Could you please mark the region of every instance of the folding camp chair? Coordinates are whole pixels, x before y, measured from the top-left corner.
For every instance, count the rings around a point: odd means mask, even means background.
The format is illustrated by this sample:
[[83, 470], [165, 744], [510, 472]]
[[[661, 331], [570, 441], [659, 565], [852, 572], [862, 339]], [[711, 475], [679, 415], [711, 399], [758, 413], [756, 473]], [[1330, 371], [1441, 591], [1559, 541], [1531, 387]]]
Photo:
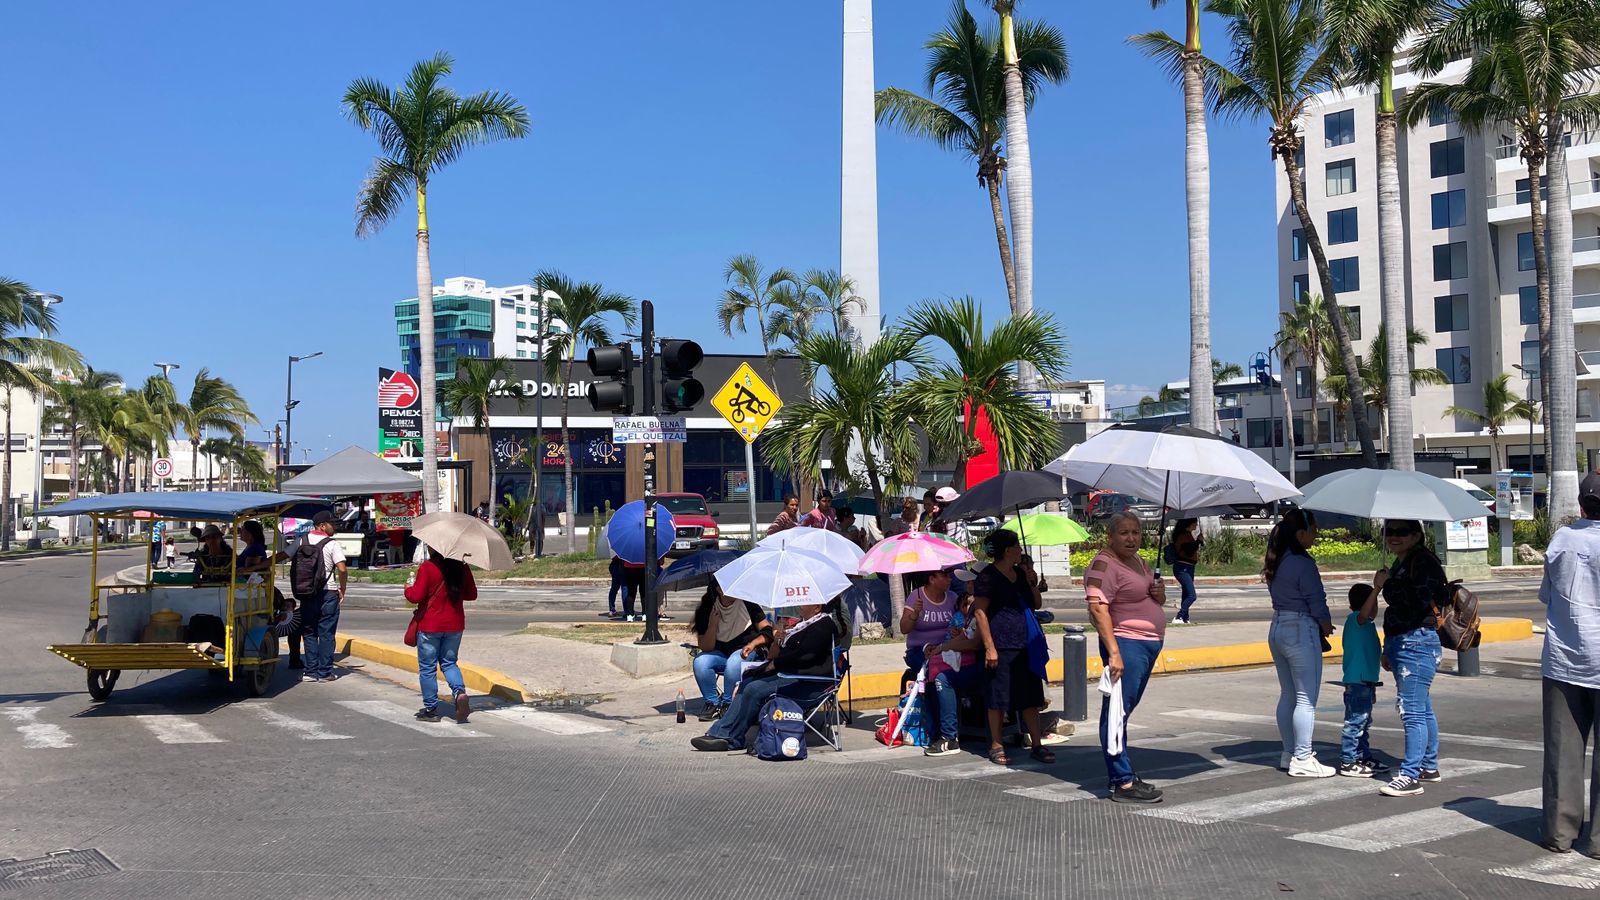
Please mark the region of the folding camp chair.
[[817, 736], [836, 751], [842, 751], [840, 732], [847, 719], [838, 696], [844, 678], [848, 676], [849, 662], [844, 650], [835, 645], [832, 650], [833, 672], [832, 676], [786, 676], [800, 683], [779, 692], [798, 703], [805, 711], [805, 724], [808, 732]]

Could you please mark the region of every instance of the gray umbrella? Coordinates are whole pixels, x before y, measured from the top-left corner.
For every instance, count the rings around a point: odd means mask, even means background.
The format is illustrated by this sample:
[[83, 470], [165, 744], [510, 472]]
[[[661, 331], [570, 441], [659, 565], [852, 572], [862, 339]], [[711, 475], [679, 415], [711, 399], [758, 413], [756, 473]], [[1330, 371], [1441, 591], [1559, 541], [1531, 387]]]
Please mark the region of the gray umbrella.
[[1406, 519], [1437, 522], [1480, 518], [1487, 514], [1483, 505], [1464, 490], [1437, 477], [1414, 471], [1368, 469], [1352, 469], [1323, 475], [1303, 488], [1304, 496], [1297, 502], [1301, 508], [1373, 519]]

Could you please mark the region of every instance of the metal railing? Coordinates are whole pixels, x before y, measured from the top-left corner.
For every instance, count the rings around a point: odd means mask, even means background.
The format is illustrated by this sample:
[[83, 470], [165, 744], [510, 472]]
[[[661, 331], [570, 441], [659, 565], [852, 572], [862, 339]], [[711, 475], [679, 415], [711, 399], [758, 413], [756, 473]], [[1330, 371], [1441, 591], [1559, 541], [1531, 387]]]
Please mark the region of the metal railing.
[[[1600, 142], [1600, 131], [1592, 130], [1576, 133], [1569, 132], [1565, 139], [1565, 146], [1569, 148], [1577, 146]], [[1494, 155], [1497, 160], [1516, 158], [1520, 156], [1520, 145], [1513, 141], [1512, 143], [1497, 145]]]
[[[1524, 205], [1529, 203], [1531, 199], [1531, 188], [1491, 195], [1488, 199], [1488, 208], [1493, 209], [1509, 206]], [[1570, 193], [1574, 197], [1600, 192], [1600, 177], [1594, 177], [1587, 180], [1571, 182]], [[1541, 192], [1547, 201], [1547, 188]]]
[[1573, 309], [1600, 308], [1600, 293], [1587, 293], [1573, 296]]
[[1577, 355], [1588, 370], [1593, 373], [1600, 373], [1600, 350], [1587, 350], [1585, 351], [1579, 351]]
[[1573, 242], [1573, 253], [1579, 253], [1600, 250], [1600, 235], [1593, 235], [1575, 238]]

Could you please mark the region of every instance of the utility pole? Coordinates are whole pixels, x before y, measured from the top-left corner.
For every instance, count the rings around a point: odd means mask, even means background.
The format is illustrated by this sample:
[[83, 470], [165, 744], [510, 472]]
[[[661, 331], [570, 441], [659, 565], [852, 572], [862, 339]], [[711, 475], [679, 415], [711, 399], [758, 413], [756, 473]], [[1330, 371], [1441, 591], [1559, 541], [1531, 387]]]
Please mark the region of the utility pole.
[[312, 359], [322, 355], [322, 351], [318, 351], [311, 354], [300, 356], [289, 355], [287, 365], [284, 441], [285, 456], [288, 461], [292, 463], [292, 411], [299, 403], [293, 399], [292, 390], [292, 379], [293, 367], [295, 363]]
[[[655, 590], [656, 568], [658, 564], [655, 507], [656, 443], [643, 444], [643, 477], [645, 510], [644, 523], [645, 558], [644, 563], [643, 598], [646, 620], [644, 633], [636, 643], [644, 646], [666, 643], [659, 630], [659, 605]], [[653, 303], [644, 299], [641, 303], [641, 372], [643, 403], [642, 414], [647, 417], [656, 415], [657, 389], [655, 376], [655, 341]]]

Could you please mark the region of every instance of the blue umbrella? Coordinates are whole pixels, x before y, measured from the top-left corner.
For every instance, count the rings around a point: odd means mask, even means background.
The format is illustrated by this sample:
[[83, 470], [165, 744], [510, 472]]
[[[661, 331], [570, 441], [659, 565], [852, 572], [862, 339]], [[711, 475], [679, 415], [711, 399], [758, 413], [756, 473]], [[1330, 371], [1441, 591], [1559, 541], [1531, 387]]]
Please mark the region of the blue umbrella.
[[[626, 562], [641, 565], [646, 563], [644, 528], [644, 500], [629, 502], [616, 510], [606, 527], [605, 534], [612, 553]], [[657, 559], [665, 556], [672, 548], [675, 537], [675, 525], [670, 512], [663, 505], [655, 506]]]
[[711, 575], [725, 565], [744, 555], [744, 551], [724, 550], [703, 550], [684, 556], [665, 569], [657, 582], [658, 586], [665, 589], [684, 589], [707, 586]]

